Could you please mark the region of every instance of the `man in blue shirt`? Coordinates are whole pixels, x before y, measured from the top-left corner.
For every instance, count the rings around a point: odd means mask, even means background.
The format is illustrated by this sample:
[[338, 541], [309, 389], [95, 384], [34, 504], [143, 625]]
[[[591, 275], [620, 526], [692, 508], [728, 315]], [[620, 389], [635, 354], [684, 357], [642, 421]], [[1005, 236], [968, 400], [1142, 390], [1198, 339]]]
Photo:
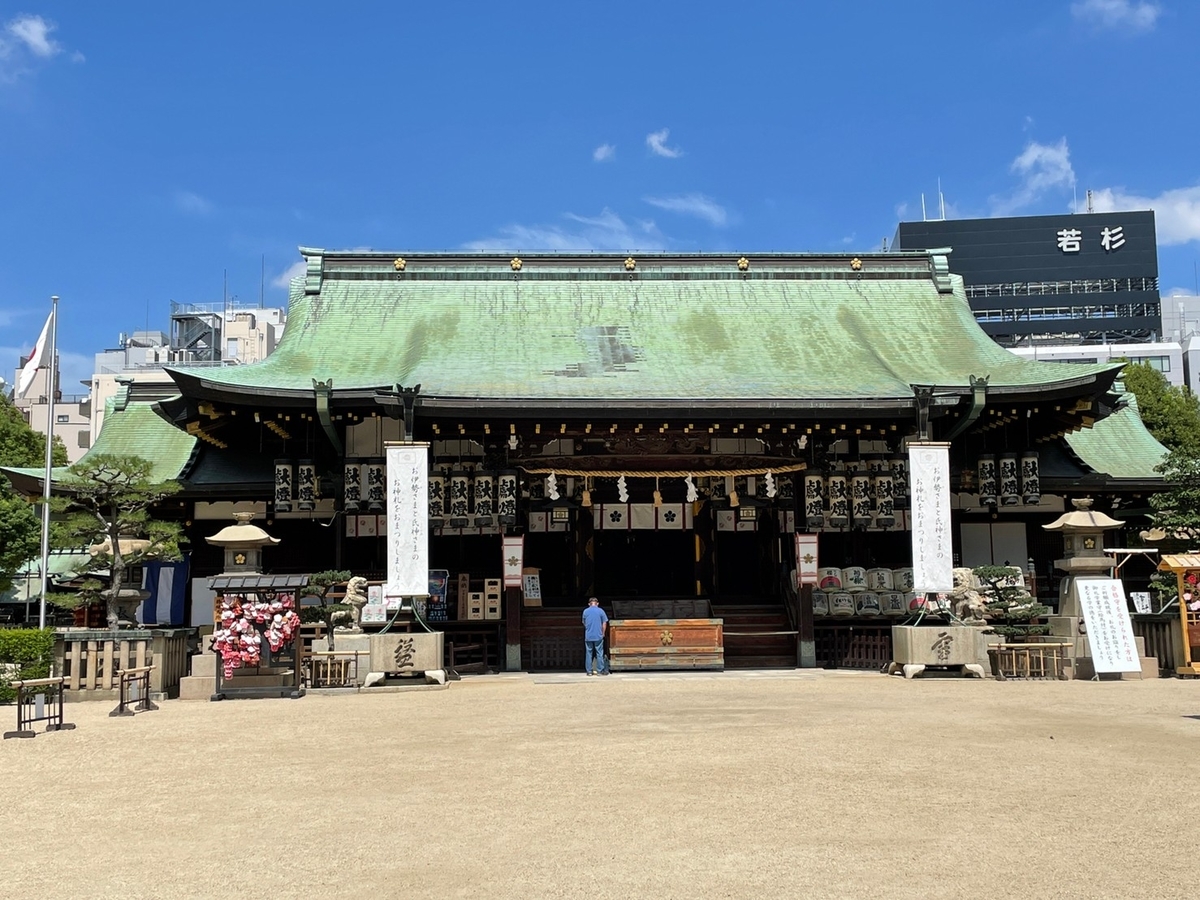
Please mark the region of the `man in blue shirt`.
[[585, 671], [590, 677], [593, 673], [592, 664], [594, 654], [598, 675], [609, 675], [609, 670], [603, 647], [604, 639], [607, 629], [608, 617], [601, 607], [596, 597], [591, 597], [582, 615], [582, 620], [585, 631]]

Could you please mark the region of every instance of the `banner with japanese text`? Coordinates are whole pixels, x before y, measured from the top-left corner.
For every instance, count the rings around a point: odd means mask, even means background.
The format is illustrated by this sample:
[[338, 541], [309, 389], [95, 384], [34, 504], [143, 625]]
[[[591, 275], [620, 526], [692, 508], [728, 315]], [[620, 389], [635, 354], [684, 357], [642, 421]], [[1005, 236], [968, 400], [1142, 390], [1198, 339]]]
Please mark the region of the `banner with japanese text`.
[[1086, 627], [1094, 672], [1101, 673], [1140, 672], [1141, 667], [1122, 581], [1116, 579], [1083, 577], [1075, 579], [1074, 583]]
[[818, 535], [797, 532], [794, 537], [795, 543], [797, 578], [797, 585], [810, 584], [816, 585], [819, 581]]
[[953, 561], [949, 477], [949, 443], [910, 443], [909, 450], [911, 502], [910, 510], [914, 589], [917, 593], [948, 592], [953, 589]]
[[502, 571], [504, 587], [521, 587], [524, 555], [524, 536], [519, 535], [515, 536], [503, 536], [502, 541]]
[[427, 595], [429, 587], [428, 517], [428, 443], [389, 443], [385, 445], [387, 485], [387, 580], [384, 593], [389, 597], [409, 596], [422, 597]]

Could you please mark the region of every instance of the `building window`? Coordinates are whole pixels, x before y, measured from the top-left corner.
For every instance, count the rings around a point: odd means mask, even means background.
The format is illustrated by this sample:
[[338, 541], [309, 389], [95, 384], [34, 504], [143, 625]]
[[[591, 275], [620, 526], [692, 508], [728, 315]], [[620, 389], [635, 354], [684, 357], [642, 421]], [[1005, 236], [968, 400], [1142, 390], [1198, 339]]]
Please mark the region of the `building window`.
[[231, 359], [237, 359], [239, 351], [239, 339], [235, 338], [227, 339], [226, 358]]
[[1155, 356], [1151, 357], [1130, 357], [1130, 362], [1137, 364], [1145, 364], [1160, 372], [1166, 373], [1171, 372], [1170, 357], [1166, 356]]
[[56, 414], [56, 424], [67, 424], [70, 422], [70, 418], [69, 414]]

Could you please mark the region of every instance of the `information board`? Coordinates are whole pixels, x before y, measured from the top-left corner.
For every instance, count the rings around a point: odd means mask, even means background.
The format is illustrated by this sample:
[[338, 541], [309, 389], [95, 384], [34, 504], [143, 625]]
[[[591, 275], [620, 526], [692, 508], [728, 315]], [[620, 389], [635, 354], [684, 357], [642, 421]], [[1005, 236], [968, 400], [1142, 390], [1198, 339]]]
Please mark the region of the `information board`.
[[1108, 578], [1077, 578], [1075, 585], [1087, 631], [1094, 672], [1102, 673], [1141, 672], [1141, 667], [1122, 581]]
[[933, 592], [950, 592], [953, 588], [953, 557], [951, 531], [948, 443], [927, 442], [909, 444], [911, 499], [910, 515], [912, 524], [911, 537], [914, 579], [913, 590], [919, 594]]

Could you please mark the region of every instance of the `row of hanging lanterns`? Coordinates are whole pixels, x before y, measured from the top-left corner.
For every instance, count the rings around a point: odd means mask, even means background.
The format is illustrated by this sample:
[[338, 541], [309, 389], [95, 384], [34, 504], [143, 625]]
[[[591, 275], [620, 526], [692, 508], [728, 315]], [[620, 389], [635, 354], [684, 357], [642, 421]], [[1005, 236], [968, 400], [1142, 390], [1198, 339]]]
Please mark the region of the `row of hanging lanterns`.
[[515, 524], [517, 519], [517, 471], [510, 469], [493, 471], [477, 467], [469, 469], [465, 467], [446, 469], [436, 467], [429, 472], [429, 493], [428, 510], [431, 523], [448, 525], [452, 527], [486, 527], [496, 524]]
[[807, 528], [877, 527], [884, 528], [895, 525], [895, 509], [907, 507], [908, 489], [907, 458], [897, 457], [890, 460], [874, 459], [859, 461], [832, 461], [827, 472], [819, 469], [806, 470], [804, 477], [804, 521]]
[[1041, 502], [1039, 453], [1032, 451], [1027, 451], [1019, 455], [1015, 453], [1004, 453], [998, 458], [993, 454], [983, 454], [978, 458], [977, 467], [979, 502], [981, 506], [995, 506], [1036, 505]]
[[298, 511], [311, 511], [315, 509], [318, 496], [318, 483], [315, 464], [312, 460], [304, 460], [276, 459], [274, 463], [274, 507], [277, 512], [291, 512], [294, 505]]

